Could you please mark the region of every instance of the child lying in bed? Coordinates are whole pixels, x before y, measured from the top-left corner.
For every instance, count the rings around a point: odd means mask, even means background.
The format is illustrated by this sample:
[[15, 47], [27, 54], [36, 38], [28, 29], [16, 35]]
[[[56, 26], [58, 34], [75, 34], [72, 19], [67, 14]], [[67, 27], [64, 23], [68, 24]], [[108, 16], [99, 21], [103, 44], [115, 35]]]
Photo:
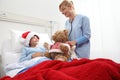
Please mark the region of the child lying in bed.
[[[40, 45], [38, 45], [38, 44], [40, 40], [39, 36], [35, 33], [33, 32], [27, 31], [29, 32], [26, 32], [22, 34], [22, 37], [24, 41], [24, 44], [25, 48], [24, 46], [22, 52], [20, 56], [19, 62], [14, 63], [10, 64], [5, 67], [5, 70], [8, 75], [13, 77], [14, 76], [18, 73], [20, 73], [37, 64], [43, 62], [47, 60], [52, 60], [46, 57], [44, 57], [44, 53], [46, 52], [46, 48], [44, 46]], [[14, 75], [13, 73], [11, 74], [9, 73], [14, 72]]]
[[[29, 31], [27, 32], [26, 32], [22, 34], [22, 38], [24, 38], [24, 43], [25, 47], [23, 48], [22, 53], [20, 56], [19, 62], [24, 62], [22, 61], [30, 60], [37, 57], [44, 57], [44, 52], [45, 54], [46, 48], [45, 47], [40, 45], [38, 47], [39, 40], [40, 40], [39, 36], [35, 33]], [[45, 58], [45, 61], [47, 59], [48, 61], [48, 58]]]

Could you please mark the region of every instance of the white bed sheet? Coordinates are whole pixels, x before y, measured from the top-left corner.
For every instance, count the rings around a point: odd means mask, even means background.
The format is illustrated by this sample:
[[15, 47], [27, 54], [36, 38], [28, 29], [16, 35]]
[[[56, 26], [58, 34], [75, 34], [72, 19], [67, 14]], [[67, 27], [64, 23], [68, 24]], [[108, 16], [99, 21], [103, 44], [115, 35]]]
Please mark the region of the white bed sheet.
[[23, 69], [25, 68], [20, 68], [22, 69], [17, 69], [6, 72], [6, 75], [11, 77], [15, 77], [13, 76], [17, 75], [17, 73]]
[[13, 77], [19, 72], [24, 69], [31, 67], [37, 64], [47, 60], [51, 60], [49, 58], [45, 57], [38, 57], [34, 58], [30, 60], [29, 60], [19, 63], [18, 62], [6, 65], [5, 68], [6, 75]]

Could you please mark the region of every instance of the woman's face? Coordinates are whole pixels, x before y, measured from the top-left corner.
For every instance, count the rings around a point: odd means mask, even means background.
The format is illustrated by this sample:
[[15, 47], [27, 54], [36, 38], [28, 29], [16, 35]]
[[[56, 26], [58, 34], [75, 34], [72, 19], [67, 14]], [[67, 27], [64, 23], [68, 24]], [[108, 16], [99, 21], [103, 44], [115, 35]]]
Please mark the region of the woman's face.
[[61, 6], [60, 10], [63, 15], [65, 15], [65, 16], [70, 18], [72, 14], [73, 10], [72, 11], [72, 7], [68, 6], [70, 7], [65, 6]]
[[36, 36], [33, 36], [30, 40], [30, 46], [33, 47], [31, 46], [36, 46], [38, 44], [39, 40], [40, 39]]

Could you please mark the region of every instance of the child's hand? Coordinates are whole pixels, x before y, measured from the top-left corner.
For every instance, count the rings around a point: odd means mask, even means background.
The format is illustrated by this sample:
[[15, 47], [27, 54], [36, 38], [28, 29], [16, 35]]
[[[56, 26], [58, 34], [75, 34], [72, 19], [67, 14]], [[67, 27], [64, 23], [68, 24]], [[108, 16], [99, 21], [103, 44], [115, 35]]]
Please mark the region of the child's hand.
[[49, 45], [46, 41], [44, 44], [44, 47], [48, 50], [49, 49]]
[[39, 57], [41, 56], [42, 58], [44, 56], [43, 53], [37, 52], [33, 54], [32, 53], [32, 58]]

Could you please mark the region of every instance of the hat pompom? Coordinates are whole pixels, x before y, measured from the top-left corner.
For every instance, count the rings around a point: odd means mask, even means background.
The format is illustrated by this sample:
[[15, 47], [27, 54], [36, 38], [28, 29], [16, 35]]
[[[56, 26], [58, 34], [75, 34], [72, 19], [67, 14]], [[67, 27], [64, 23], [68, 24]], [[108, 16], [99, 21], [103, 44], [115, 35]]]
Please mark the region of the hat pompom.
[[28, 31], [22, 34], [22, 38], [24, 38], [25, 39], [30, 32], [31, 31]]

